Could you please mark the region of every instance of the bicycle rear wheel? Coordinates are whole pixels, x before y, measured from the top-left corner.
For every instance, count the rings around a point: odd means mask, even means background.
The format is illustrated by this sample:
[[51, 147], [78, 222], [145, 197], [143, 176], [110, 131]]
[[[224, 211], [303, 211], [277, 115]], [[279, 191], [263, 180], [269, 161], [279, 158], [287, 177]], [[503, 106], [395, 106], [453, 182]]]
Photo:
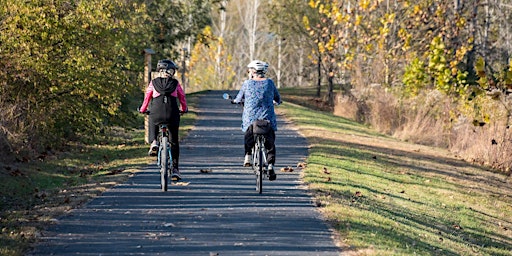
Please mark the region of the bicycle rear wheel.
[[257, 142], [257, 153], [256, 151], [257, 157], [257, 161], [256, 180], [256, 191], [260, 194], [262, 193], [263, 177], [263, 167], [264, 169], [263, 162], [263, 147], [262, 149], [263, 144], [259, 139]]
[[161, 187], [162, 191], [167, 191], [168, 189], [168, 183], [169, 163], [169, 156], [168, 143], [168, 139], [167, 137], [163, 137], [161, 141], [160, 161], [161, 165], [160, 174], [161, 172]]

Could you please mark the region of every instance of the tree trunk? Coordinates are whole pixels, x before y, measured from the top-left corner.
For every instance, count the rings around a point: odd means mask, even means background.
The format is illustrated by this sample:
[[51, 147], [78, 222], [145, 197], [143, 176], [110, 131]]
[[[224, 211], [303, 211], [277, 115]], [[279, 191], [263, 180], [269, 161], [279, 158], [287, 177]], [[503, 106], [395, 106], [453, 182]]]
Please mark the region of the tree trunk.
[[317, 81], [317, 89], [316, 96], [319, 97], [320, 97], [321, 93], [321, 82], [322, 78], [321, 71], [321, 60], [320, 53], [318, 57], [317, 72], [317, 76], [318, 74]]
[[329, 74], [328, 77], [328, 102], [329, 106], [334, 106], [334, 95], [333, 91], [334, 85], [334, 81], [333, 76]]

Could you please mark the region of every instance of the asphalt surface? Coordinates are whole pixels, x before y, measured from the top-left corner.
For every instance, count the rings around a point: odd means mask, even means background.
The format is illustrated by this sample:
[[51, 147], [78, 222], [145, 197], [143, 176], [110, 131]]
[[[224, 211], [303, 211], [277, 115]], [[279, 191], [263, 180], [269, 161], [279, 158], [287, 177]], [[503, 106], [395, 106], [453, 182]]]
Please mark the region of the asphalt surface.
[[[198, 109], [199, 115], [197, 125], [181, 143], [180, 169], [184, 179], [182, 183], [170, 185], [168, 192], [161, 192], [159, 182], [159, 171], [155, 165], [147, 166], [124, 184], [117, 185], [82, 207], [59, 219], [57, 223], [42, 234], [41, 241], [30, 255], [237, 255], [339, 255], [340, 251], [333, 241], [332, 232], [322, 219], [312, 202], [312, 198], [300, 181], [300, 170], [295, 166], [307, 156], [307, 142], [289, 124], [278, 118], [276, 170], [278, 175], [276, 181], [264, 180], [262, 195], [256, 192], [254, 174], [250, 168], [242, 167], [243, 157], [243, 134], [241, 130], [241, 108], [222, 99], [222, 91], [211, 91], [202, 96]], [[293, 166], [294, 172], [280, 172], [281, 167]]]

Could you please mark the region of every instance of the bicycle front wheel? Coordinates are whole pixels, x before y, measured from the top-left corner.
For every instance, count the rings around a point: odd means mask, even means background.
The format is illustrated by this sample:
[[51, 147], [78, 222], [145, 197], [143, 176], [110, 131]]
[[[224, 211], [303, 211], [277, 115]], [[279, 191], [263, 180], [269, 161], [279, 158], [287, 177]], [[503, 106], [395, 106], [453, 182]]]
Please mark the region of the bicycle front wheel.
[[169, 163], [169, 156], [168, 143], [168, 139], [167, 137], [163, 137], [161, 141], [160, 161], [161, 165], [160, 174], [161, 172], [161, 187], [162, 191], [167, 191], [168, 189], [168, 183]]

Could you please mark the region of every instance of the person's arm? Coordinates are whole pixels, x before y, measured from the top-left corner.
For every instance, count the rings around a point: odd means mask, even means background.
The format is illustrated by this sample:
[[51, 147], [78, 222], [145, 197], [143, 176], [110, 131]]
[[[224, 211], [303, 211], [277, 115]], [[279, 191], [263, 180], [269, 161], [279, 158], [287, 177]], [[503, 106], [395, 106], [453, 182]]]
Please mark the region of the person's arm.
[[178, 81], [178, 85], [176, 90], [178, 99], [179, 99], [180, 104], [182, 112], [186, 113], [187, 111], [188, 113], [188, 108], [186, 100], [185, 94], [179, 82]]
[[139, 111], [142, 113], [146, 112], [153, 95], [153, 86], [152, 81], [151, 81], [146, 89], [145, 93], [145, 97], [141, 107], [140, 107]]
[[278, 103], [276, 104], [280, 104], [282, 103], [280, 94], [275, 85], [274, 83], [274, 101]]
[[247, 84], [245, 81], [242, 85], [242, 86], [240, 90], [237, 95], [233, 101], [233, 102], [238, 104], [238, 103], [242, 102], [242, 101], [244, 97], [245, 92]]

